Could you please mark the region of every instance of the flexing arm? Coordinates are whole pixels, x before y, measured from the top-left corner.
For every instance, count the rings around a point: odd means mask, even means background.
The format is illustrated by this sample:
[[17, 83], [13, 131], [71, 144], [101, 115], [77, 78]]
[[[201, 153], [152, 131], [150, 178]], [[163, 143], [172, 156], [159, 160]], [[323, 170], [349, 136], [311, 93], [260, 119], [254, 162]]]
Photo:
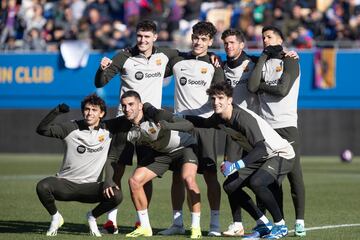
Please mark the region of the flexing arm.
[[270, 94], [281, 96], [283, 97], [287, 95], [299, 75], [299, 67], [298, 60], [293, 58], [287, 57], [283, 60], [284, 62], [284, 69], [282, 75], [278, 81], [278, 83], [276, 86], [272, 86], [268, 85], [264, 82], [260, 82], [259, 90], [266, 92]]
[[65, 128], [65, 125], [53, 123], [53, 122], [57, 116], [61, 115], [61, 114], [69, 112], [69, 108], [68, 105], [64, 104], [59, 104], [59, 105], [49, 112], [45, 117], [39, 124], [36, 130], [37, 133], [44, 136], [60, 138], [64, 138], [69, 133], [69, 129]]
[[95, 77], [95, 85], [98, 89], [106, 85], [116, 74], [120, 73], [123, 66], [130, 53], [125, 51], [120, 51], [111, 61], [110, 59], [106, 57], [102, 58], [100, 65], [100, 66], [97, 71]]

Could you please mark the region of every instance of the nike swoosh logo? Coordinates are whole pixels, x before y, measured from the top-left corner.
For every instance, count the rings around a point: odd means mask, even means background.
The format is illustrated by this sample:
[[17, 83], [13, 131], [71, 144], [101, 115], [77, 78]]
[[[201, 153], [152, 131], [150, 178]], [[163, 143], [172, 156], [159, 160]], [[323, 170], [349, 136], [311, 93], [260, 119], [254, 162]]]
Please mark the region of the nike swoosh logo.
[[181, 68], [180, 71], [186, 71], [188, 69]]
[[273, 167], [269, 166], [267, 167], [270, 169], [275, 170]]

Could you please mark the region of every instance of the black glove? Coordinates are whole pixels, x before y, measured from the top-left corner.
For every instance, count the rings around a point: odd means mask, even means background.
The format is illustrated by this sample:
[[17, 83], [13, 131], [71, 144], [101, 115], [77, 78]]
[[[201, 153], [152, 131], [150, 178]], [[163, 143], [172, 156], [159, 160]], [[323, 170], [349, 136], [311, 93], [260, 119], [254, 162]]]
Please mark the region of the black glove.
[[70, 107], [66, 104], [64, 103], [60, 104], [58, 106], [58, 111], [61, 113], [66, 113], [70, 111]]
[[169, 130], [169, 126], [167, 121], [163, 120], [160, 120], [159, 122], [161, 129], [165, 130]]
[[273, 46], [268, 46], [264, 48], [263, 53], [269, 56], [270, 57], [272, 57], [278, 55], [281, 51], [282, 53], [283, 49], [281, 45], [277, 45]]

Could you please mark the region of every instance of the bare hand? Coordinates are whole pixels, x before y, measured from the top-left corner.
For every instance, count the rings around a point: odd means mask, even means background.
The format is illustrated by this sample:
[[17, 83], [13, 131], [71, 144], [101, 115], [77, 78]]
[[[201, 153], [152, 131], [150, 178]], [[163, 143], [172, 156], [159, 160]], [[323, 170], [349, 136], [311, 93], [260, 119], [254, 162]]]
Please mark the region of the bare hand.
[[285, 53], [285, 57], [290, 57], [295, 59], [299, 59], [299, 56], [297, 52], [292, 50], [290, 51], [289, 51]]
[[104, 70], [109, 67], [112, 63], [112, 60], [106, 57], [103, 57], [100, 64], [101, 69]]
[[211, 62], [216, 68], [221, 67], [220, 61], [221, 63], [219, 56], [218, 56], [214, 54], [213, 53], [210, 57]]
[[[114, 194], [113, 187], [107, 187], [109, 188], [106, 188], [103, 192], [103, 193], [105, 197], [110, 199], [110, 198], [114, 196]], [[119, 190], [119, 187], [117, 186], [114, 187], [115, 188], [118, 190]]]

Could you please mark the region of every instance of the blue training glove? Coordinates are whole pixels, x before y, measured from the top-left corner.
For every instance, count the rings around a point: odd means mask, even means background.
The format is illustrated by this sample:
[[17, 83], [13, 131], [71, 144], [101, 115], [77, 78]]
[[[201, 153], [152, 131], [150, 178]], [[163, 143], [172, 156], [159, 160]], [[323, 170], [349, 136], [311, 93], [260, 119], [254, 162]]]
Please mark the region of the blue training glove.
[[225, 177], [226, 177], [236, 172], [242, 168], [245, 167], [243, 160], [239, 160], [233, 163], [232, 163], [228, 161], [224, 161], [221, 166], [221, 171]]

